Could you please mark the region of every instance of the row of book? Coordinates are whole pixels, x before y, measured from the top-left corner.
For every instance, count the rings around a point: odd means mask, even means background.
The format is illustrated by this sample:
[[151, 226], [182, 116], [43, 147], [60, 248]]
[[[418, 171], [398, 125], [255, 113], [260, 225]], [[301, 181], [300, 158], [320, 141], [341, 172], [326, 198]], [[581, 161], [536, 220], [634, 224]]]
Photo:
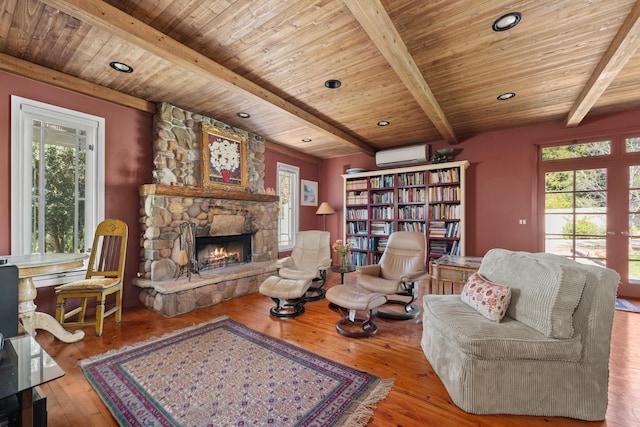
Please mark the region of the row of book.
[[398, 226], [399, 231], [420, 232], [424, 234], [426, 227], [424, 222], [400, 222]]
[[350, 180], [346, 181], [346, 189], [347, 191], [356, 190], [366, 190], [367, 188], [367, 180], [365, 179], [362, 179], [358, 180]]
[[456, 186], [443, 186], [441, 187], [429, 187], [429, 201], [460, 201], [461, 193], [460, 187]]
[[430, 179], [429, 183], [432, 184], [446, 183], [450, 183], [459, 182], [460, 178], [459, 169], [457, 168], [452, 168], [450, 169], [446, 169], [434, 171], [429, 172]]
[[371, 197], [371, 203], [374, 204], [386, 204], [393, 203], [394, 199], [394, 194], [391, 190], [386, 192], [377, 192], [372, 194]]
[[371, 213], [372, 219], [377, 219], [394, 220], [394, 210], [393, 206], [375, 206], [371, 208]]
[[364, 220], [368, 219], [368, 209], [364, 208], [360, 208], [356, 209], [347, 209], [347, 219], [350, 220]]
[[460, 238], [460, 222], [430, 221], [429, 226], [429, 237], [440, 238]]
[[374, 235], [387, 235], [391, 234], [394, 230], [394, 223], [392, 222], [371, 222], [371, 234]]
[[399, 185], [404, 186], [412, 186], [425, 185], [425, 177], [424, 172], [415, 172], [413, 173], [402, 173], [398, 175]]
[[349, 221], [351, 222], [347, 222], [347, 233], [350, 234], [367, 234], [367, 223], [364, 221]]
[[354, 191], [347, 193], [346, 202], [349, 205], [365, 205], [369, 203], [368, 196], [368, 191]]
[[429, 254], [442, 255], [449, 255], [460, 256], [460, 251], [459, 240], [449, 241], [429, 241], [429, 249], [428, 247]]
[[370, 184], [371, 188], [382, 188], [393, 187], [394, 185], [394, 176], [392, 175], [384, 175], [380, 176], [370, 177]]
[[350, 237], [348, 240], [350, 243], [352, 249], [357, 250], [380, 251], [384, 251], [386, 248], [388, 242], [388, 238], [372, 237]]
[[404, 189], [398, 189], [398, 199], [399, 203], [422, 203], [426, 202], [426, 192], [424, 188], [408, 188]]
[[430, 214], [430, 218], [435, 220], [444, 219], [460, 219], [460, 205], [439, 204], [429, 205]]
[[421, 205], [417, 205], [413, 206], [404, 206], [398, 209], [398, 220], [422, 220], [426, 219], [425, 212], [425, 206]]

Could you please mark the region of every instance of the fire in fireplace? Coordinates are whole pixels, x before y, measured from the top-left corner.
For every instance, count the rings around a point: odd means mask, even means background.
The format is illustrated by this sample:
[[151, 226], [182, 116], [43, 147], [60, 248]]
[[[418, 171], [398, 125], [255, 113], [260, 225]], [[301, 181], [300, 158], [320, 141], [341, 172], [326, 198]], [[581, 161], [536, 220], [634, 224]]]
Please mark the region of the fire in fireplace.
[[242, 234], [231, 236], [206, 236], [196, 237], [196, 258], [200, 269], [220, 268], [240, 264], [251, 262], [251, 246], [252, 234]]

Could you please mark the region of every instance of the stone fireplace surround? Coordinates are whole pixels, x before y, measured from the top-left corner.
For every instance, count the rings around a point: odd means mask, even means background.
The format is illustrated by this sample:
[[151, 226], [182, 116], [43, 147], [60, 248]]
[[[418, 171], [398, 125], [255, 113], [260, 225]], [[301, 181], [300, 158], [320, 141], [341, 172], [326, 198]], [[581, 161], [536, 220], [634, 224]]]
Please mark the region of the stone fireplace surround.
[[[234, 132], [243, 133], [248, 136], [247, 160], [249, 181], [249, 191], [237, 191], [220, 188], [204, 188], [192, 184], [199, 183], [199, 125], [203, 122], [229, 128], [220, 122], [163, 103], [159, 105], [154, 121], [154, 159], [162, 157], [164, 168], [163, 181], [141, 186], [139, 190], [141, 201], [141, 260], [138, 276], [133, 283], [141, 289], [139, 297], [144, 306], [170, 317], [256, 291], [264, 280], [276, 271], [275, 264], [278, 254], [278, 196], [264, 194], [264, 145], [260, 136], [233, 128]], [[198, 274], [177, 276], [179, 269], [178, 265], [180, 226], [184, 221], [196, 224], [196, 236], [214, 236], [252, 234], [251, 263], [202, 271]]]

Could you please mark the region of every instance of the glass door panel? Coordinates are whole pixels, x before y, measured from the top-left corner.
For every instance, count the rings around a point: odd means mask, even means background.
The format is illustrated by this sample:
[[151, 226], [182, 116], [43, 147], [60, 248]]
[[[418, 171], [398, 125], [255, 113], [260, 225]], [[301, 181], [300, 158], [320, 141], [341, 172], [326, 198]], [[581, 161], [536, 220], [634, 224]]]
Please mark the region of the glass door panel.
[[606, 266], [607, 208], [607, 170], [603, 168], [570, 170], [554, 172], [546, 172], [545, 179], [545, 251], [572, 258], [580, 262]]

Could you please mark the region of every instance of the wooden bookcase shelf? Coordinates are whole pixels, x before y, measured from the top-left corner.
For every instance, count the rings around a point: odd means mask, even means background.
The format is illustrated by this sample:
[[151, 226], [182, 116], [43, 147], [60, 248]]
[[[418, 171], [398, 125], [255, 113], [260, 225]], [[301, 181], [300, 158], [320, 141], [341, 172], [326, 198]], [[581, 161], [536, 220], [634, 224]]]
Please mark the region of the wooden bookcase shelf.
[[388, 237], [393, 231], [417, 231], [425, 234], [428, 245], [428, 260], [436, 259], [443, 255], [465, 255], [465, 200], [464, 196], [465, 184], [465, 171], [469, 165], [468, 161], [453, 162], [342, 175], [344, 182], [344, 239], [352, 244], [352, 262], [357, 265], [365, 265], [377, 263], [385, 249]]

